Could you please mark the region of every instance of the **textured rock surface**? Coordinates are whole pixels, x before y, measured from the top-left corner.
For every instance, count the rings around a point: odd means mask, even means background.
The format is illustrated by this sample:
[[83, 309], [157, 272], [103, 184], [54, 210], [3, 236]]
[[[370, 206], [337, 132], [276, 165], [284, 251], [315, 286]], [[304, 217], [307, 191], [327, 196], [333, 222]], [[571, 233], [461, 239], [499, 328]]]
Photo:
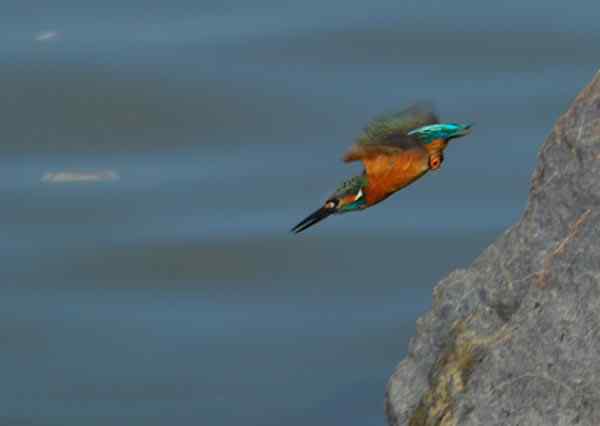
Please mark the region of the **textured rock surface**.
[[530, 191], [528, 205], [520, 221], [508, 230], [476, 260], [469, 269], [455, 271], [436, 286], [432, 311], [418, 320], [416, 337], [411, 340], [408, 357], [400, 363], [389, 382], [386, 397], [386, 412], [390, 425], [544, 425], [600, 425], [600, 74], [581, 92], [567, 112], [560, 118], [542, 148]]

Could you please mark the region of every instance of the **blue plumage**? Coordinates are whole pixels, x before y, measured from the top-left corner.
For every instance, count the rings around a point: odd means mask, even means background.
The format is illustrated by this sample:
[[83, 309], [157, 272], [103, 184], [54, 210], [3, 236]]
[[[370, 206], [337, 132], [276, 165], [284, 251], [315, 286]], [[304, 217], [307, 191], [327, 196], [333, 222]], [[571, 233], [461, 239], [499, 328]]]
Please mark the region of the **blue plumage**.
[[468, 134], [472, 125], [470, 124], [465, 125], [453, 123], [441, 123], [439, 124], [434, 124], [423, 126], [408, 132], [408, 135], [417, 137], [422, 143], [427, 144], [439, 139], [448, 140]]
[[394, 193], [409, 185], [431, 170], [439, 170], [444, 158], [443, 154], [449, 140], [470, 134], [471, 124], [441, 123], [431, 107], [423, 104], [416, 104], [397, 113], [378, 117], [372, 120], [344, 156], [344, 162], [362, 161], [364, 168], [362, 175], [353, 177], [340, 185], [321, 207], [292, 228], [292, 232], [299, 233], [332, 215], [364, 210], [384, 200]]

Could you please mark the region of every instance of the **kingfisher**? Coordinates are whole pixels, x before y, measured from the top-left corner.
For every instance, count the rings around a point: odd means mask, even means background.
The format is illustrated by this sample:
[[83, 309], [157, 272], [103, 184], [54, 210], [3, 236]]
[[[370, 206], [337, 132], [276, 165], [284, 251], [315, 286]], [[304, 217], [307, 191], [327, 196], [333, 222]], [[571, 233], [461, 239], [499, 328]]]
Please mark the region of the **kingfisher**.
[[379, 116], [370, 121], [354, 143], [342, 157], [345, 163], [361, 161], [364, 167], [363, 173], [343, 182], [320, 208], [292, 228], [291, 232], [300, 233], [331, 215], [365, 210], [379, 203], [401, 189], [411, 184], [429, 172], [439, 170], [444, 160], [444, 153], [449, 141], [467, 135], [471, 132], [472, 124], [441, 123], [429, 104], [419, 103], [411, 106], [397, 113]]

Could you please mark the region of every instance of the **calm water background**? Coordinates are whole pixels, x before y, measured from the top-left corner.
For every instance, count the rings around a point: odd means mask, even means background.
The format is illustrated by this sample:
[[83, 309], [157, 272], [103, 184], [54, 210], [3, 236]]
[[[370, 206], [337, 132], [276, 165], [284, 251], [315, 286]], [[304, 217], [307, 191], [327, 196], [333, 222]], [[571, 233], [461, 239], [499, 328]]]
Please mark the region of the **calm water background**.
[[[600, 50], [599, 3], [529, 0], [497, 2], [381, 1], [368, 5], [363, 1], [180, 1], [119, 1], [89, 2], [58, 0], [50, 2], [3, 1], [0, 6], [0, 200], [2, 272], [0, 295], [0, 425], [17, 425], [282, 425], [382, 425], [384, 383], [406, 351], [416, 318], [430, 306], [432, 286], [452, 269], [467, 266], [505, 227], [517, 220], [524, 205], [537, 150], [557, 117], [597, 69]], [[342, 164], [338, 159], [370, 116], [403, 107], [415, 99], [433, 99], [443, 119], [476, 122], [474, 134], [450, 146], [444, 168], [367, 213], [333, 218], [297, 237], [287, 230], [321, 203], [340, 180], [361, 168]], [[46, 172], [70, 170], [116, 170], [122, 179], [111, 183], [51, 185], [40, 181]]]

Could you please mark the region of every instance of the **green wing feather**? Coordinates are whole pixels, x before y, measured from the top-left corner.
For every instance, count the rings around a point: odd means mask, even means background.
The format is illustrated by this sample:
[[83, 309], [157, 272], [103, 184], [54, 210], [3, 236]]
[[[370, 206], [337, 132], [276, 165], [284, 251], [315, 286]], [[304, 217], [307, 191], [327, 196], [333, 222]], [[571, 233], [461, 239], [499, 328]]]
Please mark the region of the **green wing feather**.
[[419, 149], [421, 144], [415, 135], [408, 135], [409, 131], [431, 124], [439, 123], [439, 121], [430, 104], [417, 103], [397, 113], [379, 116], [370, 121], [358, 138], [356, 143], [344, 154], [344, 161], [349, 162], [359, 160], [376, 155], [394, 154], [399, 151], [415, 148]]
[[362, 133], [358, 138], [357, 142], [360, 144], [384, 144], [393, 143], [394, 139], [400, 139], [414, 129], [439, 122], [437, 115], [433, 111], [431, 105], [423, 103], [419, 103], [411, 106], [397, 113], [384, 115], [377, 117], [370, 121]]

